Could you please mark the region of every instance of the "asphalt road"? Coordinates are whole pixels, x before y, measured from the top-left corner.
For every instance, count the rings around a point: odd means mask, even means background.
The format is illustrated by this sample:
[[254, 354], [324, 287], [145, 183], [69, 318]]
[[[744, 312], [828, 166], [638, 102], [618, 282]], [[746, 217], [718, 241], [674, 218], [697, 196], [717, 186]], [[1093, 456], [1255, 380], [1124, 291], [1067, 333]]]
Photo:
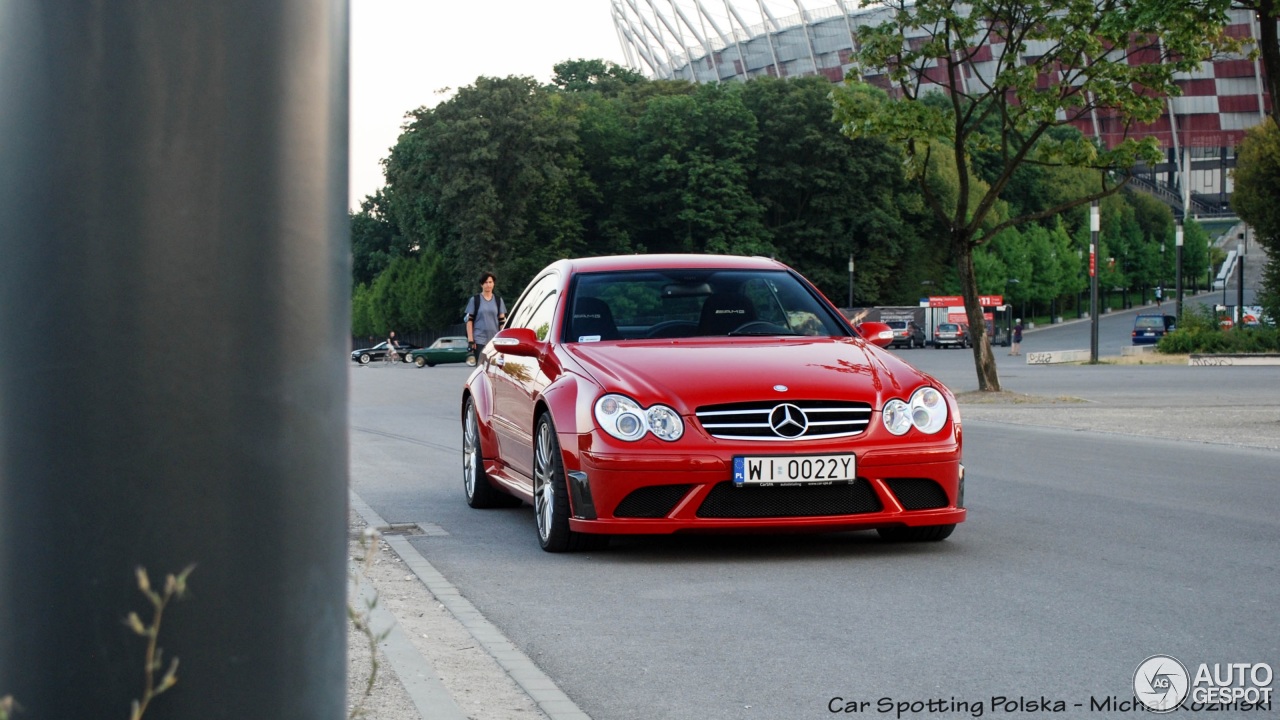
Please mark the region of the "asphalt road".
[[[1164, 653], [1186, 663], [1267, 662], [1279, 668], [1280, 516], [1276, 451], [966, 419], [967, 521], [943, 544], [883, 545], [873, 533], [791, 536], [621, 538], [606, 552], [555, 556], [538, 550], [531, 508], [475, 512], [462, 500], [457, 399], [465, 366], [431, 368], [352, 368], [353, 487], [389, 522], [416, 522], [440, 532], [411, 538], [413, 545], [595, 720], [830, 717], [854, 700], [859, 716], [894, 717], [897, 702], [945, 701], [943, 717], [972, 717], [976, 702], [988, 716], [1030, 717], [1026, 701], [1064, 701], [1067, 716], [1119, 716], [1133, 713], [1090, 712], [1090, 702], [1129, 701], [1135, 667], [1147, 656]], [[1122, 393], [1122, 405], [1159, 409], [1173, 398], [1190, 405], [1246, 401], [1280, 377], [1276, 368], [1028, 367], [1001, 353], [1002, 374], [1011, 389], [1086, 397]], [[970, 352], [919, 350], [903, 352], [961, 391], [973, 376]]]

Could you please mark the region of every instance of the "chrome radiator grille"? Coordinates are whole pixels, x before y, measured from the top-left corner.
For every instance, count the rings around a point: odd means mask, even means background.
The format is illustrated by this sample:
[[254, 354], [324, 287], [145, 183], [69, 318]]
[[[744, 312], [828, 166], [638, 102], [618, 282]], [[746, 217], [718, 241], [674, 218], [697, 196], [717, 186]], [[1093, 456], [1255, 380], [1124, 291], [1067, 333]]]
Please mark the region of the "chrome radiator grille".
[[805, 440], [851, 436], [863, 433], [871, 420], [872, 408], [868, 403], [844, 401], [810, 400], [792, 401], [762, 401], [735, 403], [701, 407], [696, 410], [698, 421], [711, 436], [724, 439], [774, 441]]

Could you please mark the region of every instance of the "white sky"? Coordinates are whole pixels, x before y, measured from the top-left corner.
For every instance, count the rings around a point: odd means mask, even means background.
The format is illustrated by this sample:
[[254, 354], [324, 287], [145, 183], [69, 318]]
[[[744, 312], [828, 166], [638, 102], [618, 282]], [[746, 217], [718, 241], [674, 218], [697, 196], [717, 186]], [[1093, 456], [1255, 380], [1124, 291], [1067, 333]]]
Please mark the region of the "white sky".
[[397, 140], [406, 113], [422, 106], [432, 107], [450, 96], [436, 92], [443, 87], [455, 89], [473, 84], [477, 76], [528, 75], [546, 83], [551, 77], [553, 65], [567, 59], [602, 58], [623, 65], [623, 55], [610, 14], [610, 0], [351, 0], [350, 208], [358, 211], [360, 201], [384, 185], [380, 162]]

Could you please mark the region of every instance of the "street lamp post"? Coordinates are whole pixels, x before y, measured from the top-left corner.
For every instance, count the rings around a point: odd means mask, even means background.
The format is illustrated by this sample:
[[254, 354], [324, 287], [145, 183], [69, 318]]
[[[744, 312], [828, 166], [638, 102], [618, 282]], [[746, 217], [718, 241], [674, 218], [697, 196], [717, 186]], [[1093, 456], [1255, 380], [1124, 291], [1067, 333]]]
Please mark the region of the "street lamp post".
[[1237, 266], [1236, 270], [1237, 288], [1236, 325], [1238, 326], [1244, 321], [1244, 261], [1245, 263], [1244, 252], [1245, 246], [1242, 244], [1237, 244]]
[[1099, 292], [1097, 268], [1097, 255], [1100, 227], [1100, 206], [1096, 199], [1091, 205], [1090, 212], [1090, 222], [1091, 242], [1090, 246], [1091, 314], [1091, 332], [1090, 363], [1095, 365], [1098, 361], [1099, 327]]
[[1012, 343], [1012, 334], [1013, 320], [1012, 316], [1015, 311], [1014, 305], [1011, 298], [1013, 286], [1017, 286], [1020, 282], [1018, 278], [1010, 278], [1006, 280], [1006, 305], [1008, 308], [1006, 315], [1006, 338]]
[[853, 305], [854, 272], [855, 268], [855, 265], [852, 252], [850, 253], [848, 263], [849, 284], [848, 285], [848, 306], [852, 311]]
[[1182, 259], [1184, 239], [1184, 229], [1180, 219], [1176, 225], [1175, 236], [1175, 266], [1176, 286], [1176, 312], [1177, 322], [1181, 323], [1183, 295]]
[[[1160, 266], [1160, 272], [1158, 284], [1156, 290], [1157, 295], [1156, 300], [1158, 307], [1162, 307], [1165, 292], [1164, 283], [1165, 278], [1164, 273], [1164, 267], [1167, 239], [1161, 242], [1160, 250], [1161, 254], [1159, 268]], [[1145, 296], [1144, 301], [1145, 304]]]

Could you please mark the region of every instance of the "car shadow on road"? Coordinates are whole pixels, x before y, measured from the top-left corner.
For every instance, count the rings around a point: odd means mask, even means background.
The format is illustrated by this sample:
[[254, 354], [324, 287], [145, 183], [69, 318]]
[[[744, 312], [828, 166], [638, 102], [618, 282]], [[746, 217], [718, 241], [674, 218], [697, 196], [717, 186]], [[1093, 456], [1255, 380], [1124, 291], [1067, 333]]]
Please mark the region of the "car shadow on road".
[[832, 557], [877, 559], [887, 557], [938, 556], [960, 551], [962, 546], [954, 541], [911, 543], [885, 542], [872, 530], [820, 533], [683, 534], [658, 536], [640, 535], [614, 536], [607, 550], [593, 554], [598, 559], [626, 562], [647, 562], [658, 560], [665, 562], [755, 562], [762, 561], [820, 559]]

